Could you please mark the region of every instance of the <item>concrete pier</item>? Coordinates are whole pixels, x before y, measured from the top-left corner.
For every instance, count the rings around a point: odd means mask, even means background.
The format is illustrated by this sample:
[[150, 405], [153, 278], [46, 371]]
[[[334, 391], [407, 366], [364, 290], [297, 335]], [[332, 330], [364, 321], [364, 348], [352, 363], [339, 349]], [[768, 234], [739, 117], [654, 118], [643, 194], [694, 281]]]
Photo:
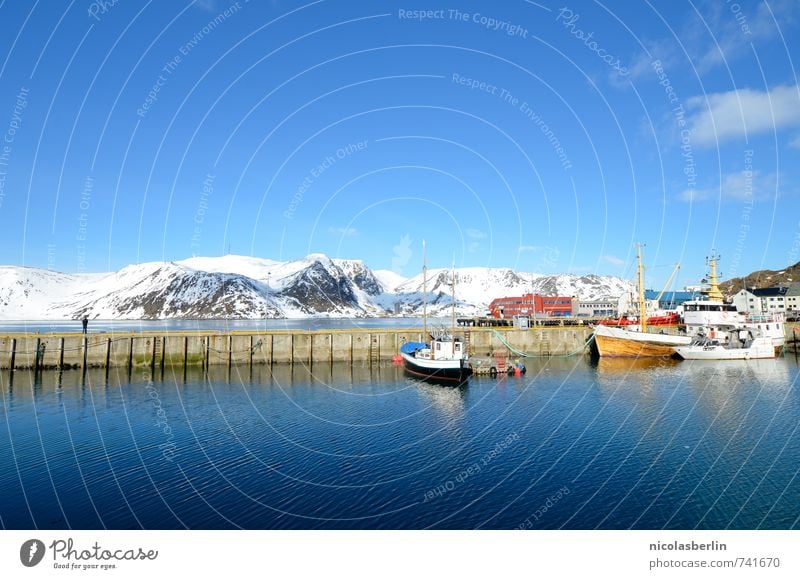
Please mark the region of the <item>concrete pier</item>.
[[[374, 364], [393, 357], [405, 341], [426, 341], [422, 328], [414, 329], [365, 329], [298, 331], [281, 330], [261, 332], [212, 332], [206, 331], [139, 333], [40, 334], [22, 333], [0, 335], [0, 369], [24, 369], [119, 368], [161, 368], [165, 366], [197, 366], [201, 367], [264, 364], [304, 364], [344, 362]], [[466, 341], [472, 357], [481, 358], [508, 347], [534, 355], [549, 356], [580, 353], [592, 330], [586, 327], [544, 328], [526, 330], [477, 328], [461, 328], [455, 335]]]

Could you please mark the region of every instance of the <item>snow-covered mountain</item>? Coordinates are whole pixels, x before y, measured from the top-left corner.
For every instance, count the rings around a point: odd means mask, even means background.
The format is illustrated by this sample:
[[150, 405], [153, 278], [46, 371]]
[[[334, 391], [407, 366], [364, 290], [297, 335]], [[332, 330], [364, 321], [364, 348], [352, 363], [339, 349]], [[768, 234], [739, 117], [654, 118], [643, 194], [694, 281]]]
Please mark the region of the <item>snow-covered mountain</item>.
[[[213, 318], [244, 319], [286, 317], [291, 318], [321, 315], [335, 317], [358, 317], [388, 315], [422, 315], [423, 275], [406, 278], [387, 270], [372, 271], [360, 260], [332, 259], [322, 254], [311, 254], [301, 259], [284, 262], [244, 256], [197, 257], [175, 262], [155, 262], [128, 266], [116, 272], [104, 274], [67, 274], [32, 268], [8, 266], [0, 267], [0, 319], [54, 320], [87, 317], [105, 319], [192, 319]], [[455, 270], [456, 311], [460, 315], [482, 315], [493, 298], [530, 292], [546, 295], [573, 295], [583, 300], [624, 295], [632, 291], [630, 282], [616, 277], [602, 276], [546, 275], [516, 272], [505, 268], [462, 268]], [[449, 314], [452, 307], [452, 271], [444, 269], [430, 269], [427, 280], [427, 300], [429, 315]]]

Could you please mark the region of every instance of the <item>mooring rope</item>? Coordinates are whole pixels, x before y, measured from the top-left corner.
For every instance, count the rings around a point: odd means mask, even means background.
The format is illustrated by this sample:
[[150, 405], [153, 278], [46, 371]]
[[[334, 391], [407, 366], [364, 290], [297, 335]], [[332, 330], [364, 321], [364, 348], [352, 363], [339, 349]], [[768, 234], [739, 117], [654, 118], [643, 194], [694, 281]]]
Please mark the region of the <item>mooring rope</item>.
[[[56, 347], [51, 347], [50, 351], [62, 352], [83, 351], [83, 346], [82, 344], [76, 347], [66, 347], [62, 348]], [[34, 355], [38, 353], [37, 350], [15, 350], [15, 355]], [[95, 344], [87, 343], [87, 350], [93, 348], [106, 347], [106, 340]], [[129, 338], [125, 337], [123, 338], [114, 338], [110, 340], [113, 343], [125, 340], [126, 342]], [[44, 350], [46, 346], [46, 342], [43, 341], [39, 346]], [[45, 336], [40, 340], [55, 339], [59, 338], [50, 338]], [[91, 334], [95, 337], [102, 336], [102, 334]], [[88, 333], [84, 338], [89, 337]]]
[[230, 354], [232, 361], [234, 360], [234, 355], [243, 354], [247, 356], [251, 355], [258, 349], [262, 346], [262, 341], [260, 338], [253, 346], [240, 350], [232, 351], [225, 350], [221, 350], [214, 348], [208, 348], [209, 352], [213, 352], [219, 356], [227, 356]]
[[492, 330], [492, 331], [509, 351], [518, 356], [526, 358], [538, 358], [561, 357], [570, 357], [579, 354], [584, 351], [586, 347], [590, 345], [594, 339], [594, 333], [586, 340], [582, 347], [572, 352], [564, 354], [534, 354], [523, 352], [512, 347], [504, 337], [496, 330]]

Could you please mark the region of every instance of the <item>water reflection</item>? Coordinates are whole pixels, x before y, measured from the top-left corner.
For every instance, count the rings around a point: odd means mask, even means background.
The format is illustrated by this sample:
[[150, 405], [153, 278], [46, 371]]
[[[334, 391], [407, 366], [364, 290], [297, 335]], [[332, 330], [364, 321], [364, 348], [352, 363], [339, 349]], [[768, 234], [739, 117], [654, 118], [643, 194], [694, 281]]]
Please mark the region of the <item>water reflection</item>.
[[783, 390], [790, 385], [790, 373], [789, 366], [784, 359], [774, 359], [712, 361], [696, 360], [683, 362], [680, 367], [681, 373], [689, 380], [700, 382], [721, 382], [731, 385], [741, 381], [758, 383], [766, 388]]
[[312, 384], [336, 389], [353, 390], [354, 385], [359, 387], [398, 380], [403, 381], [402, 368], [388, 363], [369, 365], [343, 363], [322, 363], [313, 365], [297, 364], [224, 366], [211, 366], [206, 370], [199, 367], [170, 366], [158, 367], [96, 369], [44, 370], [35, 373], [31, 370], [21, 369], [0, 372], [0, 385], [9, 396], [22, 396], [29, 399], [31, 393], [38, 395], [56, 392], [85, 391], [91, 389], [114, 387], [124, 384], [139, 384], [153, 382], [181, 385], [203, 383], [239, 384], [246, 385], [277, 385], [290, 386], [294, 383]]
[[456, 386], [431, 383], [411, 378], [407, 378], [408, 383], [414, 385], [427, 405], [432, 408], [445, 419], [449, 421], [454, 421], [460, 419], [464, 416], [464, 410], [467, 391], [468, 387], [468, 383], [466, 382]]
[[648, 399], [658, 393], [659, 384], [663, 382], [664, 378], [673, 374], [680, 361], [669, 358], [615, 358], [601, 357], [590, 360], [590, 365], [596, 372], [598, 386], [603, 390], [616, 390], [623, 384], [634, 387], [628, 389], [628, 393], [637, 393], [643, 395]]
[[[797, 518], [800, 478], [795, 476], [800, 453], [798, 371], [793, 359], [707, 363], [660, 360], [595, 360], [577, 357], [527, 360], [528, 373], [522, 378], [474, 378], [459, 388], [406, 379], [401, 367], [388, 364], [243, 365], [202, 368], [146, 368], [30, 373], [0, 372], [0, 429], [10, 435], [0, 438], [0, 519], [7, 528], [338, 528], [472, 528], [489, 525], [498, 528], [515, 528], [540, 507], [553, 488], [569, 483], [569, 493], [535, 523], [540, 528], [767, 528], [790, 528]], [[520, 434], [511, 446], [498, 450], [497, 443], [511, 431]]]
[[597, 369], [598, 374], [605, 377], [617, 377], [621, 375], [635, 374], [656, 369], [675, 367], [680, 361], [669, 358], [646, 358], [648, 357], [635, 358], [597, 357], [599, 358], [591, 358], [590, 365]]

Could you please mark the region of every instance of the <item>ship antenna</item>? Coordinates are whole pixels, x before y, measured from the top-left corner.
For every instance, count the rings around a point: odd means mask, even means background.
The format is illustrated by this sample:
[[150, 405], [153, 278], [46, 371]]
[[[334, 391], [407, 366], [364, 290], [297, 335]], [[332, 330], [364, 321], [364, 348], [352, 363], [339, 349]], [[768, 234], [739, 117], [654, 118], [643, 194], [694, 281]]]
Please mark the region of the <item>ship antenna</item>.
[[640, 329], [641, 332], [645, 332], [647, 327], [646, 307], [645, 303], [644, 284], [644, 268], [642, 262], [641, 250], [642, 244], [638, 242], [637, 247], [637, 269], [639, 290], [638, 293], [639, 307]]
[[428, 337], [427, 320], [427, 288], [426, 279], [427, 275], [426, 258], [426, 243], [424, 239], [422, 240], [423, 274], [423, 315], [424, 331], [425, 341]]
[[455, 339], [456, 317], [456, 290], [455, 292], [456, 285], [455, 264], [455, 260], [453, 259], [451, 268], [452, 272], [452, 329], [453, 339]]

